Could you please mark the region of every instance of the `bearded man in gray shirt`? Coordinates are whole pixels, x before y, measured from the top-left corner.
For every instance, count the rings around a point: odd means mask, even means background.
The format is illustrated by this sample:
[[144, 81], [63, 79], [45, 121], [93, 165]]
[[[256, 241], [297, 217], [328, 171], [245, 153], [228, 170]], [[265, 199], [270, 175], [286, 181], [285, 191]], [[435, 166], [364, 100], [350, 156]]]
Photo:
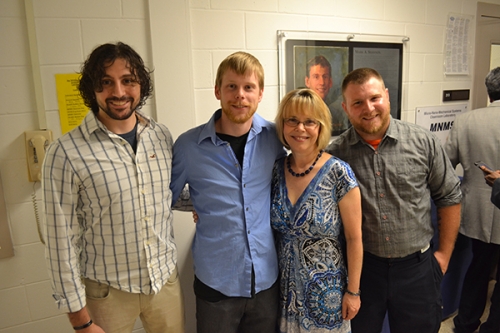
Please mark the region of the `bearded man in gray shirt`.
[[[391, 333], [430, 333], [439, 331], [442, 315], [440, 284], [451, 257], [460, 222], [460, 208], [461, 194], [459, 180], [438, 139], [431, 133], [416, 125], [393, 119], [390, 115], [389, 93], [380, 74], [371, 68], [359, 68], [348, 74], [342, 83], [343, 108], [353, 126], [332, 142], [327, 151], [349, 163], [356, 175], [361, 189], [363, 217], [362, 223], [364, 256], [360, 287], [361, 306], [359, 314], [352, 320], [352, 333], [380, 333], [384, 318], [388, 312]], [[430, 242], [434, 232], [431, 220], [431, 198], [438, 209], [439, 248], [433, 254], [430, 248]]]

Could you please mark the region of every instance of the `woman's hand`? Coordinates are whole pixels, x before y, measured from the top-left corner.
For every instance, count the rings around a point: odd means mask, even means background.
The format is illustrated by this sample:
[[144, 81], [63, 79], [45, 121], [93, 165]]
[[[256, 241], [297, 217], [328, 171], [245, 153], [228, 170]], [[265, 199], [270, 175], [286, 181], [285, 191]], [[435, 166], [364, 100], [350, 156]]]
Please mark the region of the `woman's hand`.
[[360, 296], [353, 296], [347, 293], [345, 293], [342, 302], [342, 316], [344, 320], [350, 320], [354, 318], [357, 314], [359, 311], [361, 305]]

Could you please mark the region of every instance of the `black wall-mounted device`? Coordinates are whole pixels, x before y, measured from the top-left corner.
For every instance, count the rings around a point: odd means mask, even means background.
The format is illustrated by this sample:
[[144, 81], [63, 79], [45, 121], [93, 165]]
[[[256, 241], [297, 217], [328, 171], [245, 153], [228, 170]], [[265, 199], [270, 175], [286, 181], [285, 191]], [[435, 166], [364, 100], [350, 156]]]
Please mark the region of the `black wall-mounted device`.
[[461, 90], [444, 90], [443, 93], [443, 102], [450, 101], [456, 101], [469, 100], [470, 98], [470, 90], [468, 89], [465, 89]]

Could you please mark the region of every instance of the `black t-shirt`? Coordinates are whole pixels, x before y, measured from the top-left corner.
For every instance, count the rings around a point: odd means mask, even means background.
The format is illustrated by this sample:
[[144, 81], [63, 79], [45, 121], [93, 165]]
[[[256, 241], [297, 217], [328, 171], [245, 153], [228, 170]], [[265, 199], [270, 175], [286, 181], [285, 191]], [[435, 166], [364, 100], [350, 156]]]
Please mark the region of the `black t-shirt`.
[[122, 134], [117, 134], [124, 139], [132, 146], [134, 153], [136, 153], [137, 145], [137, 135], [136, 137], [137, 131], [137, 123], [138, 123], [137, 121], [134, 127], [130, 132]]

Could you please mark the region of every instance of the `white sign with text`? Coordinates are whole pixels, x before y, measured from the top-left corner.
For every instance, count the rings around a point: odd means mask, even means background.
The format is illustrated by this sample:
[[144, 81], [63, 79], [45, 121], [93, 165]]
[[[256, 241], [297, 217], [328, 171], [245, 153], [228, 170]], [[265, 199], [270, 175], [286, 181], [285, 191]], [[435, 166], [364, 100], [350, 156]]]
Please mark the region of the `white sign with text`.
[[467, 104], [458, 104], [454, 105], [449, 105], [425, 107], [417, 107], [415, 114], [415, 123], [423, 127], [432, 132], [440, 139], [442, 144], [444, 145], [449, 131], [453, 125], [456, 116], [467, 111]]

